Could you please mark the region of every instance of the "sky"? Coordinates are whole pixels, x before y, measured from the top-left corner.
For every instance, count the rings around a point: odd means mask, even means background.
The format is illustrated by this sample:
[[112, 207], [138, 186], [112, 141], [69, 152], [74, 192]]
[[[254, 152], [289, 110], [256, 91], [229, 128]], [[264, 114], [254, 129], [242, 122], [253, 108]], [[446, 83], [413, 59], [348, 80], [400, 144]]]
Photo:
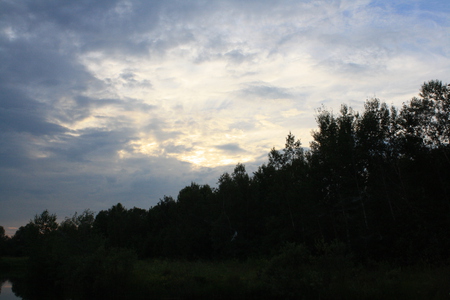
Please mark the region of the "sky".
[[374, 97], [397, 107], [417, 95], [423, 82], [436, 79], [448, 84], [450, 71], [450, 2], [446, 0], [341, 0], [245, 0], [96, 0], [61, 1], [47, 0], [0, 0], [0, 224], [10, 234], [47, 208], [61, 220], [87, 209], [98, 212], [120, 202], [127, 208], [150, 208], [166, 195], [176, 198], [181, 189], [193, 182], [215, 186], [220, 175], [232, 171], [237, 163], [243, 163], [250, 174], [266, 161], [270, 148], [282, 149], [290, 131], [308, 148], [318, 109], [323, 106], [337, 113], [343, 103], [361, 112], [365, 101]]

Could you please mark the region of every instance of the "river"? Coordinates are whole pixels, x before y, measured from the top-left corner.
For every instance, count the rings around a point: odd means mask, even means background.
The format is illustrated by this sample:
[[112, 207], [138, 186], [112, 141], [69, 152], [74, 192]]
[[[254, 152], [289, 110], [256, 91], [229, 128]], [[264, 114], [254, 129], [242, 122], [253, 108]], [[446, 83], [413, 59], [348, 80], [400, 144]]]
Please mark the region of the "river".
[[10, 281], [7, 281], [0, 283], [0, 300], [10, 300], [23, 299], [21, 298], [16, 296], [12, 290], [12, 284]]
[[53, 291], [47, 289], [43, 289], [36, 285], [30, 284], [23, 280], [13, 279], [8, 280], [8, 279], [4, 277], [0, 279], [0, 300], [20, 300], [24, 299], [31, 300], [61, 300], [63, 297], [57, 297]]

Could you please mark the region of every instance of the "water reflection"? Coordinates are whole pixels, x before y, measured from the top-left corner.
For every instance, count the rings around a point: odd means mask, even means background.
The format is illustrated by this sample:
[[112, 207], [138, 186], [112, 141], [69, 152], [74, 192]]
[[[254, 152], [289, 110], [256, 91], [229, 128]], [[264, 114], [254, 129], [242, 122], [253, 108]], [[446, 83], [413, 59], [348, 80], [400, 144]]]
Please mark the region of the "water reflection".
[[63, 300], [63, 297], [61, 295], [57, 295], [53, 289], [41, 285], [38, 281], [30, 281], [23, 278], [10, 278], [0, 277], [0, 300], [8, 300], [6, 299], [15, 300], [56, 300]]
[[14, 293], [12, 289], [12, 284], [9, 280], [0, 283], [0, 300], [12, 300], [23, 299], [18, 297], [14, 294]]

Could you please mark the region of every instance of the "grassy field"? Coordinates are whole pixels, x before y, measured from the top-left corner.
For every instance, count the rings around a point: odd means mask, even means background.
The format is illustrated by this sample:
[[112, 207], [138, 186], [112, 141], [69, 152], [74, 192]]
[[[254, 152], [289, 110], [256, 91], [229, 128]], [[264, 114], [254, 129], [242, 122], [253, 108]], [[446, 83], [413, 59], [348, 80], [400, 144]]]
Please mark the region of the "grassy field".
[[[194, 262], [158, 260], [145, 260], [137, 263], [133, 272], [133, 297], [140, 298], [155, 297], [161, 299], [271, 299], [279, 298], [290, 299], [317, 299], [450, 299], [450, 266], [434, 267], [422, 265], [405, 268], [392, 267], [388, 264], [379, 263], [364, 267], [355, 267], [345, 270], [334, 270], [329, 273], [319, 269], [315, 270], [309, 269], [316, 277], [300, 276], [293, 279], [280, 277], [273, 281], [267, 273], [268, 261], [262, 260], [211, 262], [200, 261]], [[307, 283], [312, 287], [304, 293], [300, 290], [294, 291], [297, 284], [305, 286], [305, 277], [312, 281]], [[291, 283], [294, 289], [288, 290]], [[328, 278], [325, 283], [321, 278]], [[289, 283], [284, 284], [284, 280]]]
[[[278, 299], [334, 299], [418, 299], [450, 299], [450, 265], [433, 266], [422, 264], [403, 268], [384, 263], [371, 263], [364, 266], [320, 260], [311, 260], [304, 263], [295, 264], [281, 260], [253, 259], [242, 261], [235, 260], [217, 261], [191, 261], [153, 259], [135, 261], [133, 270], [119, 283], [115, 282], [114, 296], [110, 299]], [[0, 279], [15, 278], [24, 278], [27, 267], [27, 258], [1, 257], [0, 262]], [[93, 282], [89, 275], [86, 280]]]
[[264, 261], [250, 260], [245, 262], [233, 261], [214, 262], [200, 261], [192, 262], [184, 261], [152, 260], [138, 261], [134, 270], [134, 282], [136, 297], [143, 295], [169, 299], [196, 299], [200, 298], [219, 299], [235, 299], [264, 298], [268, 290], [261, 279], [261, 271], [264, 266]]
[[424, 265], [419, 265], [405, 268], [393, 267], [388, 264], [377, 264], [372, 267], [359, 268], [353, 271], [353, 276], [344, 280], [336, 278], [331, 284], [329, 288], [330, 292], [330, 296], [337, 295], [340, 297], [334, 299], [429, 299], [450, 299], [450, 269], [448, 266], [436, 267], [432, 267]]

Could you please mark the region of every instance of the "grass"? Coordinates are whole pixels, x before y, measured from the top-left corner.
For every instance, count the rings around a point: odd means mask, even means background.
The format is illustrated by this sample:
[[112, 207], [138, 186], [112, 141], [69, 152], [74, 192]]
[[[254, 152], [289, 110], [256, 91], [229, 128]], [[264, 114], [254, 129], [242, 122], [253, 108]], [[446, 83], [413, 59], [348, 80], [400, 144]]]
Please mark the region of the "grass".
[[[217, 262], [199, 261], [194, 262], [186, 261], [154, 260], [144, 260], [137, 263], [133, 272], [132, 289], [132, 298], [137, 299], [157, 298], [163, 299], [276, 299], [278, 295], [268, 286], [264, 273], [268, 260], [251, 260], [243, 262], [234, 260]], [[376, 263], [369, 267], [354, 267], [350, 270], [343, 270], [332, 273], [330, 282], [319, 299], [449, 299], [450, 285], [450, 266], [431, 267], [426, 265], [420, 265], [404, 268], [400, 268], [383, 263]], [[294, 295], [292, 299], [302, 299], [300, 295]]]
[[5, 278], [23, 278], [25, 275], [27, 267], [28, 259], [27, 257], [0, 257], [0, 277]]
[[420, 264], [413, 266], [402, 268], [391, 266], [388, 264], [379, 263], [372, 269], [362, 268], [354, 272], [354, 277], [347, 280], [339, 286], [331, 286], [329, 289], [337, 294], [342, 295], [341, 299], [431, 299], [450, 299], [450, 266], [443, 266], [433, 267]]
[[238, 299], [261, 298], [266, 291], [261, 280], [259, 280], [261, 269], [261, 261], [256, 260], [244, 262], [234, 261], [235, 260], [218, 262], [198, 261], [194, 262], [188, 261], [147, 260], [138, 262], [134, 271], [134, 280], [136, 296], [143, 295], [157, 297], [163, 299], [175, 298], [176, 299], [197, 299], [201, 298], [216, 299]]
[[[289, 287], [292, 282], [292, 277], [284, 277], [283, 273], [278, 271], [276, 280], [271, 281], [270, 274], [267, 270], [273, 261], [262, 259], [252, 259], [245, 261], [232, 260], [220, 261], [193, 261], [153, 259], [136, 261], [132, 274], [124, 285], [123, 296], [117, 295], [116, 299], [217, 299], [301, 299], [305, 294], [300, 291], [289, 293], [282, 289], [283, 295], [279, 295], [280, 287]], [[414, 266], [406, 267], [400, 267], [386, 263], [375, 262], [364, 266], [356, 266], [349, 264], [341, 268], [331, 268], [326, 264], [313, 264], [308, 268], [295, 268], [289, 270], [288, 276], [295, 275], [292, 270], [300, 272], [311, 272], [328, 280], [321, 288], [320, 299], [324, 300], [331, 299], [387, 299], [406, 299], [410, 300], [419, 299], [450, 299], [450, 264], [444, 264], [436, 266], [420, 263]], [[0, 279], [13, 278], [22, 278], [26, 271], [28, 258], [0, 257]], [[299, 275], [300, 280], [311, 277]], [[305, 299], [319, 299], [314, 296]]]

